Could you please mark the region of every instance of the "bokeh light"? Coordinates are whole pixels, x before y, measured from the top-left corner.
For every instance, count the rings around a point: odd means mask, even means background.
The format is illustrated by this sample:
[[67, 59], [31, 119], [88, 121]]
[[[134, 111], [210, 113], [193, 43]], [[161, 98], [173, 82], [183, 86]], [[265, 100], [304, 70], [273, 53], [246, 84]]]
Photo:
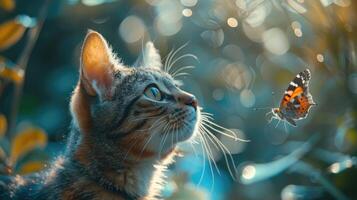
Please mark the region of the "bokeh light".
[[182, 10], [182, 12], [183, 16], [187, 17], [191, 17], [192, 15], [192, 10], [188, 8], [186, 8]]
[[109, 3], [115, 1], [113, 0], [82, 0], [82, 3], [87, 6], [95, 6], [100, 5], [104, 3]]
[[324, 56], [321, 54], [317, 54], [316, 57], [317, 61], [322, 63], [323, 61], [324, 63]]
[[340, 170], [340, 164], [339, 163], [335, 163], [330, 166], [330, 171], [333, 173], [338, 173]]
[[125, 19], [123, 21], [120, 25], [119, 27], [119, 31], [120, 35], [123, 39], [125, 41], [128, 43], [133, 43], [139, 41], [144, 36], [146, 28], [143, 22], [139, 17], [135, 16], [131, 15], [133, 16], [129, 16]]
[[227, 19], [227, 22], [228, 26], [233, 27], [234, 28], [238, 26], [238, 22], [236, 18], [232, 17], [231, 17]]
[[263, 24], [267, 15], [268, 15], [270, 11], [269, 7], [262, 5], [260, 5], [252, 11], [244, 21], [252, 27], [257, 27]]
[[245, 179], [249, 179], [247, 180], [254, 178], [256, 174], [256, 170], [255, 166], [252, 165], [248, 165], [244, 167], [242, 171], [242, 177]]
[[183, 5], [188, 7], [192, 7], [196, 5], [198, 1], [199, 0], [180, 0], [182, 4]]
[[224, 97], [224, 91], [221, 89], [215, 89], [214, 91], [213, 89], [212, 95], [213, 99], [216, 99], [214, 100], [219, 101], [223, 99]]
[[263, 37], [264, 47], [270, 52], [277, 55], [282, 55], [286, 53], [289, 49], [290, 45], [286, 35], [281, 29], [277, 28], [273, 28], [264, 32], [262, 36]]
[[181, 30], [182, 26], [182, 12], [183, 8], [181, 4], [177, 1], [160, 1], [156, 6], [157, 16], [154, 23], [155, 23], [156, 28], [159, 33], [165, 36], [171, 36], [175, 34], [179, 31]]
[[294, 28], [294, 34], [298, 37], [302, 37], [302, 33], [301, 29], [296, 28], [295, 30]]
[[240, 96], [240, 100], [243, 106], [246, 107], [250, 108], [251, 107], [255, 104], [255, 97], [254, 93], [250, 90], [248, 89], [244, 89], [243, 91], [242, 89]]

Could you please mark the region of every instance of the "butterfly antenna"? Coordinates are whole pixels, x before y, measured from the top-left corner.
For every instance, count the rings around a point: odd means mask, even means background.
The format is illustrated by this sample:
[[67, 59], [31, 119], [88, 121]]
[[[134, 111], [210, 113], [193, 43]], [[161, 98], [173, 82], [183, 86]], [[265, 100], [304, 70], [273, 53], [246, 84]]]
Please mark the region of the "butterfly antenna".
[[268, 112], [267, 112], [265, 116], [269, 116], [268, 115], [273, 113], [274, 112], [270, 111]]
[[261, 110], [271, 109], [271, 107], [257, 107], [253, 108], [254, 111]]
[[286, 125], [286, 121], [282, 122], [284, 123], [284, 128], [286, 133], [288, 133], [288, 130]]
[[273, 121], [274, 117], [273, 115], [268, 121], [268, 125], [269, 124]]
[[[259, 107], [254, 107], [253, 110], [255, 111], [260, 110], [271, 109], [275, 106], [274, 105], [275, 98], [270, 99], [272, 100], [272, 104], [271, 105], [273, 106]], [[272, 92], [272, 93], [273, 98], [275, 93], [273, 92]], [[271, 113], [270, 111], [269, 113]]]
[[272, 102], [273, 100], [272, 105], [276, 104], [274, 103], [277, 102], [275, 95], [275, 92], [273, 91], [271, 92], [272, 98]]
[[275, 128], [277, 128], [281, 120], [278, 120], [277, 124], [276, 124]]

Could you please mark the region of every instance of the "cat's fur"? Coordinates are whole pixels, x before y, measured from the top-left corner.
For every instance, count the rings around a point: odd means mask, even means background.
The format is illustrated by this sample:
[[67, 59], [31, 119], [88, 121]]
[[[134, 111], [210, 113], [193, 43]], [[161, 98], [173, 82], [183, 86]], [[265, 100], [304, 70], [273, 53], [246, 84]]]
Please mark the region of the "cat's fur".
[[[49, 169], [43, 172], [28, 176], [1, 177], [0, 186], [0, 199], [44, 199], [48, 200], [63, 199], [70, 200], [87, 199], [119, 199], [141, 199], [146, 200], [157, 199], [163, 182], [163, 173], [175, 155], [177, 143], [187, 140], [193, 136], [197, 127], [198, 116], [197, 102], [193, 95], [181, 90], [174, 79], [162, 69], [162, 64], [160, 56], [151, 42], [147, 43], [144, 50], [141, 64], [137, 67], [129, 67], [125, 66], [115, 59], [104, 38], [98, 33], [94, 31], [89, 31], [83, 44], [81, 56], [80, 77], [71, 99], [70, 107], [73, 119], [70, 135], [65, 153], [57, 158]], [[146, 94], [148, 88], [157, 87], [161, 92], [163, 99], [152, 99]]]

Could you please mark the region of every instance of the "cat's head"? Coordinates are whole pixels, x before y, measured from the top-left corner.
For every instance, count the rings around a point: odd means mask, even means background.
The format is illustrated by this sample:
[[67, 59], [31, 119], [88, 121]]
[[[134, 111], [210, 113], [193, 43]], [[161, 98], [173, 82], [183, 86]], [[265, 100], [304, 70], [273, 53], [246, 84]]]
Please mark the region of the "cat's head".
[[193, 136], [197, 127], [199, 113], [196, 97], [180, 89], [178, 82], [162, 69], [161, 57], [151, 41], [146, 44], [142, 56], [142, 60], [137, 67], [131, 67], [125, 66], [114, 57], [104, 38], [97, 32], [89, 31], [86, 37], [82, 48], [80, 74], [79, 81], [71, 100], [71, 110], [74, 120], [74, 126], [82, 133], [82, 142], [93, 151], [98, 152], [98, 156], [106, 156], [110, 154], [111, 158], [117, 156], [121, 158], [125, 156], [142, 158], [156, 156], [163, 156], [171, 152], [177, 143], [187, 140]]

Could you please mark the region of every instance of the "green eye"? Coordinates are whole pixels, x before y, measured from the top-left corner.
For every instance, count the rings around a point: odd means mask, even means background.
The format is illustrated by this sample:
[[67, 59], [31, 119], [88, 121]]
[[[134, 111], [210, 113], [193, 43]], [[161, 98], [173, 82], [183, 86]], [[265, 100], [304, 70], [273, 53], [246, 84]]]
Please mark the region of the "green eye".
[[162, 95], [160, 91], [157, 87], [153, 86], [146, 88], [145, 93], [144, 91], [145, 96], [149, 98], [157, 101], [161, 101], [162, 99]]

